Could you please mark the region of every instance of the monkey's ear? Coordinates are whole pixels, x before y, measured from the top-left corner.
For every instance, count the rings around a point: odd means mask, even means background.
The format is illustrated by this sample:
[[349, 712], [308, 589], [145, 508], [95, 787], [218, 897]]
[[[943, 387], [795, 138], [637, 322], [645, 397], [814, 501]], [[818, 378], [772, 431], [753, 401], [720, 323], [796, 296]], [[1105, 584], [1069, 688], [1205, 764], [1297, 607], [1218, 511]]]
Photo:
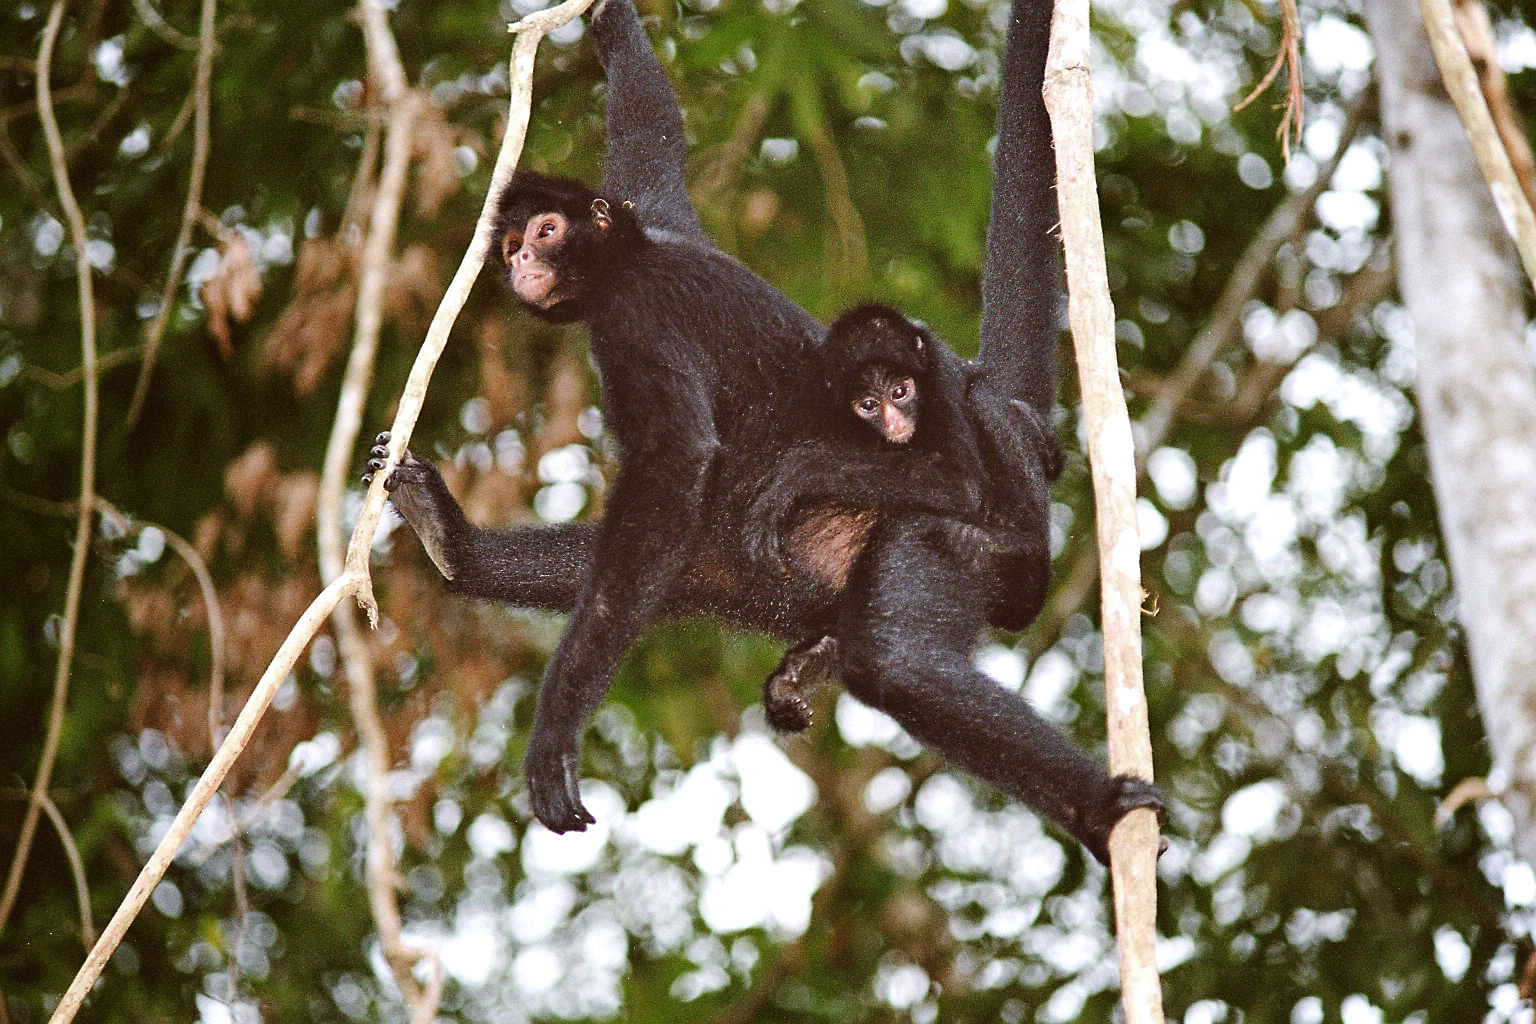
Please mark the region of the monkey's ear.
[[592, 201], [590, 208], [594, 218], [594, 222], [599, 230], [605, 231], [612, 226], [612, 221], [609, 204], [604, 199], [598, 198]]
[[522, 234], [515, 230], [510, 230], [503, 235], [501, 242], [501, 254], [504, 265], [511, 267], [513, 255], [522, 247]]

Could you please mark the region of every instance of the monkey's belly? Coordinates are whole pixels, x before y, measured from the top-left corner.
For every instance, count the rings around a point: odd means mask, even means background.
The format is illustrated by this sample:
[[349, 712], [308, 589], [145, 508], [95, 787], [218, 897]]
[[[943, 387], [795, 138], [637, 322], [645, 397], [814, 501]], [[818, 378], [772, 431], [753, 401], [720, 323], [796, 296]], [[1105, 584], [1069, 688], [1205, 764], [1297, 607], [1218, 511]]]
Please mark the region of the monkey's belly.
[[787, 547], [795, 563], [817, 581], [839, 592], [846, 587], [855, 560], [862, 550], [878, 518], [874, 512], [826, 508], [812, 510], [801, 517], [790, 530]]

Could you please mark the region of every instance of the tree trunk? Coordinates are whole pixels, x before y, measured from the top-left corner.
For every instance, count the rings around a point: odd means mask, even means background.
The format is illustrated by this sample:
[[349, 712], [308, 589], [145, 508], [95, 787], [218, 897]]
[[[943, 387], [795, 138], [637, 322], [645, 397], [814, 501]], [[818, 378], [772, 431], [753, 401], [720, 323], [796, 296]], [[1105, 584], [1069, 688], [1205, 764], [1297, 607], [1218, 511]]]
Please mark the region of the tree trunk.
[[1536, 863], [1536, 374], [1524, 346], [1523, 278], [1461, 124], [1445, 92], [1414, 0], [1366, 0], [1363, 11], [1377, 50], [1376, 69], [1390, 162], [1389, 179], [1400, 292], [1414, 325], [1418, 366], [1417, 401], [1479, 702], [1493, 754], [1494, 780], [1515, 818], [1517, 851], [1529, 862]]

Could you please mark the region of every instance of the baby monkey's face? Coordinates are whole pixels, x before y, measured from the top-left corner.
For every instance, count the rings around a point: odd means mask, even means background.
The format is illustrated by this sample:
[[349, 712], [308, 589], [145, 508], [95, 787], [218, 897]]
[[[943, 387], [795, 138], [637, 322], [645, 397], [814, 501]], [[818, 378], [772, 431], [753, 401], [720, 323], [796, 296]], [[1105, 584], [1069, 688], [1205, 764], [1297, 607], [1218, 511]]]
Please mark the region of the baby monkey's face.
[[916, 381], [908, 372], [883, 364], [870, 364], [859, 372], [851, 405], [854, 414], [881, 434], [884, 439], [897, 443], [905, 443], [911, 440], [917, 428], [919, 408], [919, 395]]

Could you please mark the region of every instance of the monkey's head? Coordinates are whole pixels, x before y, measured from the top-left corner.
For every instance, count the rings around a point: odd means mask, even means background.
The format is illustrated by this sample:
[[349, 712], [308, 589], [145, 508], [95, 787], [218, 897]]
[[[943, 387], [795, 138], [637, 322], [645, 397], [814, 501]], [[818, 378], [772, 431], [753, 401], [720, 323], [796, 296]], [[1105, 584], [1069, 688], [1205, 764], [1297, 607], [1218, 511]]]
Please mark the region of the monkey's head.
[[926, 385], [931, 363], [933, 340], [928, 330], [889, 306], [868, 303], [845, 312], [832, 324], [822, 350], [830, 384], [840, 399], [847, 403], [853, 415], [893, 443], [907, 443], [917, 431], [921, 391]]
[[619, 265], [643, 236], [633, 210], [625, 204], [611, 204], [580, 181], [519, 170], [498, 200], [493, 249], [520, 304], [537, 316], [553, 322], [568, 322], [583, 317], [591, 290], [602, 285], [604, 274]]

